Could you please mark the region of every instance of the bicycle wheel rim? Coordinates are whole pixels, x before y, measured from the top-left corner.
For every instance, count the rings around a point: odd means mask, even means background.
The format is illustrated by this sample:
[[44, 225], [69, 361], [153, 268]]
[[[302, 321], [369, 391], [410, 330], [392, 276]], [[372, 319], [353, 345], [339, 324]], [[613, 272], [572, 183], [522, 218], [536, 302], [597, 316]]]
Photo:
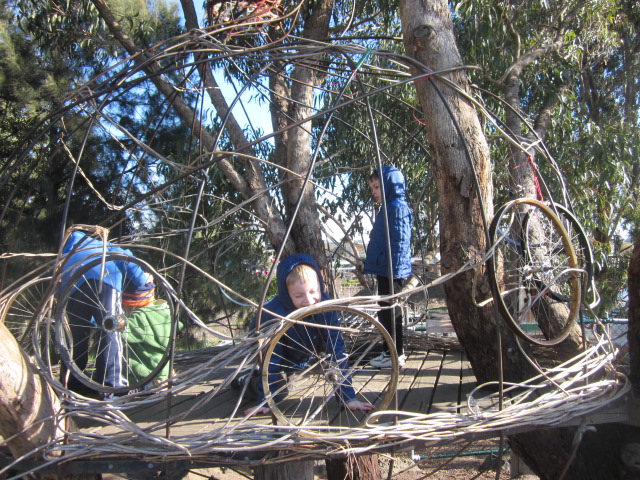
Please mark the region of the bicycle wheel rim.
[[555, 203], [548, 205], [559, 217], [567, 233], [576, 254], [578, 267], [584, 271], [581, 290], [583, 302], [587, 302], [587, 296], [590, 290], [594, 297], [594, 301], [588, 305], [593, 309], [599, 302], [596, 300], [597, 296], [595, 291], [594, 276], [594, 265], [595, 261], [591, 244], [582, 225], [575, 216], [565, 206]]
[[[327, 360], [326, 352], [309, 351], [311, 360], [300, 372], [287, 379], [287, 384], [271, 385], [269, 381], [269, 364], [282, 361], [274, 352], [278, 343], [287, 341], [298, 324], [286, 323], [270, 342], [262, 363], [262, 384], [270, 407], [278, 423], [300, 428], [300, 434], [307, 436], [331, 436], [350, 429], [360, 427], [370, 420], [371, 413], [386, 409], [395, 395], [398, 378], [397, 354], [391, 337], [383, 326], [371, 316], [354, 308], [333, 306], [324, 307], [302, 314], [293, 314], [288, 318], [292, 320], [308, 322], [308, 316], [329, 312], [335, 312], [344, 318], [350, 317], [360, 321], [359, 326], [341, 331], [345, 344], [345, 352], [349, 357], [348, 373], [356, 395], [355, 399], [372, 403], [376, 408], [368, 412], [354, 412], [345, 407], [339, 386], [346, 376]], [[372, 367], [369, 362], [384, 344], [389, 348], [393, 367], [382, 370]], [[277, 394], [287, 388], [287, 398], [280, 399]]]
[[51, 277], [42, 277], [33, 279], [22, 285], [13, 293], [8, 298], [2, 310], [2, 314], [0, 320], [14, 336], [16, 340], [21, 347], [28, 355], [32, 355], [34, 351], [34, 343], [32, 331], [36, 324], [36, 315], [43, 304], [47, 300], [46, 295], [50, 287], [51, 281]]
[[[489, 277], [495, 302], [502, 316], [517, 336], [533, 344], [554, 345], [565, 339], [573, 327], [578, 316], [581, 296], [576, 255], [567, 233], [558, 217], [543, 203], [533, 199], [524, 198], [515, 200], [500, 208], [492, 220], [489, 233], [495, 251], [489, 262]], [[523, 209], [527, 210], [526, 216], [522, 214]]]
[[[110, 318], [108, 324], [100, 325], [85, 322], [80, 325], [77, 321], [70, 321], [67, 310], [77, 283], [82, 279], [86, 280], [87, 273], [103, 262], [102, 255], [90, 260], [73, 272], [69, 278], [67, 286], [61, 294], [56, 308], [55, 321], [55, 333], [56, 343], [62, 362], [79, 382], [91, 389], [99, 392], [121, 394], [144, 387], [156, 377], [164, 368], [169, 358], [176, 326], [174, 311], [174, 291], [165, 279], [156, 272], [150, 265], [138, 258], [122, 254], [107, 253], [104, 262], [124, 262], [133, 263], [152, 275], [155, 286], [156, 299], [166, 302], [169, 313], [170, 322], [169, 333], [164, 340], [167, 346], [157, 364], [144, 375], [135, 375], [133, 365], [141, 363], [141, 359], [135, 357], [137, 349], [126, 338], [145, 336], [143, 332], [133, 332], [131, 324], [123, 313], [124, 317]], [[105, 383], [104, 379], [99, 378], [95, 362], [99, 355], [104, 353], [104, 343], [101, 336], [106, 332], [110, 334], [115, 333], [119, 335], [122, 342], [122, 375], [125, 381], [126, 386], [113, 386]], [[78, 357], [73, 352], [76, 341], [71, 334], [72, 326], [81, 335], [89, 338], [87, 367], [77, 364]], [[97, 291], [93, 296], [81, 299], [95, 308], [99, 308]], [[123, 289], [126, 289], [126, 280], [123, 280]]]

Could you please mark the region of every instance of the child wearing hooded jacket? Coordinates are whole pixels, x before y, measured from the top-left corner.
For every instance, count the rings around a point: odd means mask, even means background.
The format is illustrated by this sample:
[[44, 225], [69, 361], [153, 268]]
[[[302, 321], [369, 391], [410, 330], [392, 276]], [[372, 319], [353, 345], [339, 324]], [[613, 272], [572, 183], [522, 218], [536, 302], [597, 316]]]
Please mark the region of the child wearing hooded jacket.
[[[129, 378], [138, 381], [148, 377], [156, 368], [165, 355], [171, 341], [172, 329], [172, 318], [169, 304], [164, 300], [155, 298], [155, 283], [151, 283], [138, 287], [132, 284], [122, 292], [122, 302], [127, 318], [128, 328], [124, 330], [123, 337], [127, 350], [125, 355]], [[151, 383], [143, 387], [147, 389], [169, 377], [169, 361], [157, 374]]]
[[[385, 203], [385, 209], [381, 208], [376, 217], [372, 229], [364, 263], [363, 273], [376, 275], [379, 296], [399, 292], [402, 288], [404, 281], [411, 273], [411, 235], [412, 213], [406, 199], [406, 188], [404, 174], [395, 166], [382, 166], [381, 173], [374, 169], [368, 181], [375, 203]], [[393, 327], [395, 322], [395, 341], [399, 367], [404, 366], [406, 359], [403, 342], [403, 320], [401, 308], [390, 308], [390, 302], [378, 302], [383, 307], [378, 314], [378, 318], [387, 331], [393, 336]], [[392, 366], [392, 361], [388, 351], [384, 351], [369, 363], [376, 368], [388, 368]], [[387, 215], [391, 257], [389, 261], [385, 223], [385, 210]]]
[[[105, 252], [134, 256], [131, 251], [116, 246], [105, 240], [94, 238], [84, 231], [76, 230], [69, 235], [63, 247], [61, 261], [62, 268], [60, 292], [73, 287], [69, 300], [67, 311], [73, 339], [73, 361], [82, 371], [86, 368], [88, 361], [88, 348], [95, 325], [102, 325], [103, 319], [122, 314], [121, 295], [125, 281], [140, 287], [152, 281], [152, 277], [135, 263], [118, 260], [106, 262], [104, 266], [97, 264], [83, 275], [74, 286], [70, 286], [69, 282], [74, 272], [87, 263], [98, 258]], [[122, 343], [120, 331], [107, 332], [103, 329], [98, 329], [99, 341], [101, 345], [96, 363], [96, 380], [104, 384], [114, 387], [125, 387], [127, 383], [122, 371]], [[81, 382], [72, 375], [68, 384], [69, 389], [82, 393], [89, 393]]]
[[[285, 316], [300, 308], [312, 305], [330, 298], [326, 291], [319, 266], [313, 258], [306, 254], [295, 254], [284, 259], [278, 264], [276, 279], [278, 294], [266, 303], [260, 321], [261, 325], [277, 317], [273, 314]], [[340, 331], [335, 329], [314, 328], [298, 325], [290, 329], [287, 336], [275, 347], [269, 367], [269, 380], [270, 388], [278, 400], [287, 394], [282, 392], [286, 374], [302, 370], [309, 360], [308, 352], [320, 344], [324, 345], [333, 359], [343, 371], [348, 370], [347, 357], [344, 352], [344, 342]], [[236, 389], [241, 389], [248, 380], [247, 392], [250, 397], [254, 397], [261, 404], [265, 397], [260, 374], [256, 369], [253, 372], [237, 378], [232, 385]], [[348, 409], [369, 411], [375, 407], [370, 403], [357, 400], [350, 378], [340, 388], [338, 393]], [[336, 313], [331, 311], [313, 315], [304, 321], [329, 326], [339, 326], [340, 322]], [[254, 414], [266, 414], [271, 410], [265, 405], [256, 410]], [[257, 316], [251, 323], [250, 330], [255, 330], [257, 326]], [[254, 408], [245, 409], [245, 415], [249, 414]]]

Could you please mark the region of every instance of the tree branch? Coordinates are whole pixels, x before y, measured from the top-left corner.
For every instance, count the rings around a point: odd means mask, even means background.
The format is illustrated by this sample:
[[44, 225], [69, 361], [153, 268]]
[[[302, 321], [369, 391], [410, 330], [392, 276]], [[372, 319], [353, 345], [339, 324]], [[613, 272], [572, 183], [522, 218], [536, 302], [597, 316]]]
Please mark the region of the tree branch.
[[[214, 138], [202, 124], [196, 113], [184, 100], [180, 93], [173, 85], [166, 82], [158, 75], [154, 75], [160, 68], [157, 62], [147, 56], [124, 31], [110, 9], [105, 0], [91, 0], [113, 35], [138, 64], [150, 75], [150, 80], [167, 99], [183, 122], [191, 127], [192, 134], [201, 141], [206, 151], [213, 152], [216, 148]], [[246, 199], [258, 193], [268, 191], [258, 164], [254, 161], [247, 160], [247, 156], [243, 156], [248, 178], [243, 177], [226, 158], [221, 158], [216, 164], [236, 190]], [[256, 215], [268, 225], [268, 234], [273, 246], [282, 245], [285, 229], [282, 220], [272, 207], [267, 194], [256, 197], [253, 203]], [[220, 90], [211, 73], [207, 73], [205, 64], [199, 64], [200, 72], [214, 104], [219, 114], [224, 117], [229, 110]], [[234, 117], [229, 115], [226, 127], [238, 150], [247, 149], [248, 143]], [[183, 0], [183, 7], [187, 3], [185, 13], [190, 26], [194, 27], [195, 10], [187, 0]]]

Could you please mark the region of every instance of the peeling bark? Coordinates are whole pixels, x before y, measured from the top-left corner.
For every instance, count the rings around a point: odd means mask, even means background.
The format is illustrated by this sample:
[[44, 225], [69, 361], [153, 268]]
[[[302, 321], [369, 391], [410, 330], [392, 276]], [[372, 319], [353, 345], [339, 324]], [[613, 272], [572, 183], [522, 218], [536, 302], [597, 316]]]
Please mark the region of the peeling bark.
[[[432, 149], [440, 209], [441, 252], [443, 273], [455, 271], [477, 252], [482, 252], [486, 245], [482, 214], [490, 221], [492, 213], [491, 166], [487, 147], [477, 114], [462, 93], [433, 75], [415, 84], [425, 117], [428, 139]], [[596, 426], [595, 431], [574, 428], [540, 429], [509, 437], [511, 449], [542, 479], [557, 479], [563, 475], [564, 480], [626, 478], [638, 478], [623, 463], [634, 463], [636, 446], [639, 441], [638, 429], [629, 425], [605, 424]], [[502, 371], [505, 380], [525, 380], [535, 375], [515, 344], [513, 337], [492, 307], [479, 308], [471, 292], [488, 292], [485, 265], [458, 275], [445, 284], [448, 308], [455, 331], [469, 358], [478, 381], [498, 380]], [[434, 71], [447, 71], [443, 75], [465, 93], [469, 95], [468, 80], [464, 71], [454, 69], [462, 64], [454, 36], [448, 3], [444, 0], [402, 0], [400, 4], [406, 52]], [[505, 92], [514, 101], [519, 101], [516, 87], [520, 84], [516, 69], [511, 69]], [[533, 183], [533, 172], [522, 169], [518, 182], [527, 192]], [[576, 355], [579, 345], [571, 338], [562, 346], [564, 355]], [[479, 185], [474, 186], [473, 178], [477, 175]], [[502, 346], [500, 351], [498, 337], [499, 332]]]

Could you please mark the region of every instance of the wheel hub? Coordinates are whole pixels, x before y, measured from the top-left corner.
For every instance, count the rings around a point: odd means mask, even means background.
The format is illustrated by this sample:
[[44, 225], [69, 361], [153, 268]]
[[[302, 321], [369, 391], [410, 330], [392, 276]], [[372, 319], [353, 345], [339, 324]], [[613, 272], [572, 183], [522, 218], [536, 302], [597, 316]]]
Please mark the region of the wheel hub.
[[124, 330], [127, 324], [127, 316], [120, 314], [106, 316], [103, 320], [102, 325], [104, 330], [109, 333], [112, 333]]

